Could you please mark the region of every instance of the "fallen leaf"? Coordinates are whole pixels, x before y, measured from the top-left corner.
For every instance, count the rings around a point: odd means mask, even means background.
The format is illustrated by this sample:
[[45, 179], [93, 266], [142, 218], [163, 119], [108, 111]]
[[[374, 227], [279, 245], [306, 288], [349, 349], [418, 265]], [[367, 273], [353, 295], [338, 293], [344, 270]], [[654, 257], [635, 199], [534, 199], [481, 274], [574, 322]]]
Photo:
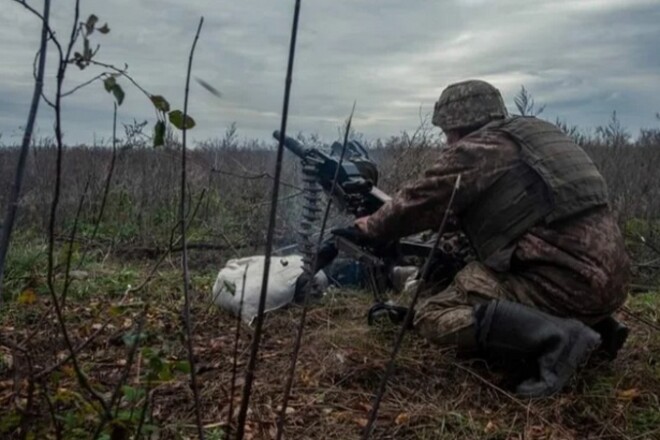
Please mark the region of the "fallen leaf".
[[371, 404], [362, 402], [359, 402], [357, 406], [366, 412], [371, 412], [372, 408]]
[[398, 414], [396, 418], [395, 419], [395, 424], [397, 425], [401, 425], [409, 423], [410, 419], [410, 415], [408, 413], [404, 412], [399, 414]]
[[359, 427], [364, 428], [367, 426], [368, 422], [369, 421], [365, 418], [357, 418], [359, 419], [355, 419], [355, 422]]
[[34, 304], [37, 300], [37, 296], [33, 288], [27, 288], [20, 293], [17, 299], [18, 304], [29, 305]]
[[641, 395], [640, 389], [632, 388], [631, 389], [618, 391], [617, 396], [618, 399], [623, 400], [633, 400]]
[[488, 434], [492, 433], [497, 430], [497, 427], [495, 423], [491, 420], [490, 419], [484, 429], [484, 433]]

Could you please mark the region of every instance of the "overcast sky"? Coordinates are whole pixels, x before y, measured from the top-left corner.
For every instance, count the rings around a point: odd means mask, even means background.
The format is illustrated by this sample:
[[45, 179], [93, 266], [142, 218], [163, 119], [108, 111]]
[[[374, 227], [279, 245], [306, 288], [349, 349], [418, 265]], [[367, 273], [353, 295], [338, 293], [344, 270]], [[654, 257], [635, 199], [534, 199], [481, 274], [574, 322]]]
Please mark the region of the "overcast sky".
[[[327, 140], [335, 138], [354, 101], [358, 101], [353, 126], [370, 138], [390, 136], [417, 127], [420, 112], [429, 113], [443, 88], [452, 82], [472, 78], [488, 80], [501, 90], [510, 110], [514, 109], [513, 97], [523, 84], [531, 91], [537, 102], [547, 104], [544, 117], [554, 120], [556, 116], [589, 129], [606, 122], [614, 109], [629, 129], [660, 126], [654, 115], [660, 111], [660, 0], [302, 0], [302, 5], [288, 131], [318, 133]], [[235, 120], [241, 136], [268, 140], [273, 129], [279, 127], [286, 63], [294, 0], [109, 0], [101, 1], [81, 0], [81, 17], [94, 13], [112, 29], [108, 35], [93, 34], [93, 41], [102, 44], [96, 59], [117, 65], [129, 64], [129, 73], [151, 93], [164, 95], [174, 107], [182, 107], [187, 57], [200, 15], [206, 19], [195, 56], [193, 73], [217, 88], [224, 94], [219, 100], [195, 83], [191, 89], [190, 111], [198, 125], [190, 134], [196, 140], [222, 136], [226, 127]], [[26, 119], [33, 87], [31, 66], [38, 45], [40, 22], [12, 0], [0, 0], [0, 143], [17, 143]], [[67, 143], [90, 143], [111, 133], [112, 99], [98, 83], [65, 99], [64, 130]], [[120, 120], [155, 120], [150, 103], [124, 80], [119, 80], [128, 94], [120, 110]], [[62, 39], [68, 35], [74, 1], [54, 0], [52, 24]], [[38, 117], [39, 136], [51, 135], [53, 111], [42, 104]], [[92, 68], [80, 72], [71, 66], [67, 89], [101, 72]], [[49, 57], [46, 94], [53, 94], [55, 58]], [[37, 9], [42, 10], [42, 1], [28, 0]]]

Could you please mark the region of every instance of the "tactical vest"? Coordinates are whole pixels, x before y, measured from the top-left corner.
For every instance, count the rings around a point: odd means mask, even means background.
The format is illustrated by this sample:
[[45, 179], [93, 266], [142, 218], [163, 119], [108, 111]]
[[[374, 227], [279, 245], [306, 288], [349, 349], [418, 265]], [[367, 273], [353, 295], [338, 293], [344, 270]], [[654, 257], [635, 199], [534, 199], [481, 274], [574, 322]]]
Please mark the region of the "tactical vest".
[[608, 201], [606, 184], [592, 161], [586, 153], [557, 127], [549, 123], [533, 117], [514, 117], [488, 124], [480, 130], [504, 132], [520, 147], [520, 162], [510, 170], [506, 172], [471, 205], [461, 215], [462, 225], [480, 260], [493, 269], [500, 271], [508, 270], [516, 240], [541, 221], [548, 224], [573, 216], [594, 207], [606, 205]]

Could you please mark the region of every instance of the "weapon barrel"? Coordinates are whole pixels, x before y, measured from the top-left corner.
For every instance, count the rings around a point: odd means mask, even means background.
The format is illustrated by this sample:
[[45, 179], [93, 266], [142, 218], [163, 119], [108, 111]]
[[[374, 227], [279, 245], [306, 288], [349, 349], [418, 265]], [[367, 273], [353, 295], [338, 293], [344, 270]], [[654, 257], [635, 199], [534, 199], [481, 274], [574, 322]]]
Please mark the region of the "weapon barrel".
[[[285, 136], [283, 143], [283, 145], [298, 157], [303, 158], [306, 156], [307, 149], [299, 142], [291, 137]], [[281, 136], [279, 130], [273, 132], [273, 137], [279, 141]]]

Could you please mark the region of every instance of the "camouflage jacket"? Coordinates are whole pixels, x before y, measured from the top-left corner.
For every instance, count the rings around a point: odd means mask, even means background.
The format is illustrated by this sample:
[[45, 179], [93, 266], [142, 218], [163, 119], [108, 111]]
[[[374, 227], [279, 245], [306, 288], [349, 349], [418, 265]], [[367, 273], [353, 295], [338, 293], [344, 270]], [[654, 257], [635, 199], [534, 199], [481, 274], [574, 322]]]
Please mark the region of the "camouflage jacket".
[[[529, 282], [536, 292], [531, 292], [544, 307], [561, 314], [575, 315], [579, 308], [580, 314], [595, 315], [611, 312], [624, 302], [630, 264], [620, 230], [608, 208], [600, 207], [552, 225], [541, 224], [532, 228], [516, 242], [510, 270]], [[373, 237], [399, 238], [429, 229], [438, 228], [450, 198], [457, 176], [461, 174], [461, 185], [455, 196], [452, 211], [457, 217], [491, 185], [516, 163], [519, 157], [519, 147], [504, 134], [491, 132], [469, 137], [440, 152], [438, 159], [419, 180], [410, 183], [396, 193], [391, 201], [368, 218], [366, 233]]]

